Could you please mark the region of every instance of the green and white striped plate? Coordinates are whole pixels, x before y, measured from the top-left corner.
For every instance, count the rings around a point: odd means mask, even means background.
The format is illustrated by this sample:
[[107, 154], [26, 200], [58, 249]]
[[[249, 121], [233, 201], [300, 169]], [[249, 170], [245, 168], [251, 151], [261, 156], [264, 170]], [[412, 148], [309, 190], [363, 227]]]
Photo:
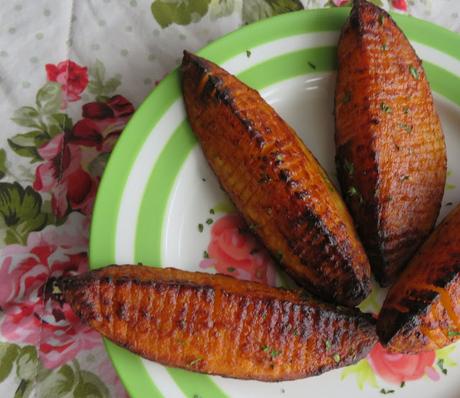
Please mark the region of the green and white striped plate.
[[[228, 202], [204, 159], [186, 119], [179, 82], [179, 72], [173, 71], [150, 95], [135, 114], [122, 135], [111, 157], [100, 186], [95, 207], [91, 232], [90, 261], [93, 269], [114, 263], [144, 263], [198, 270], [210, 238], [209, 210]], [[247, 26], [207, 46], [199, 54], [216, 62], [261, 93], [296, 130], [331, 176], [334, 176], [333, 106], [336, 60], [335, 54], [339, 33], [350, 10], [341, 8], [297, 12], [276, 17]], [[131, 353], [107, 341], [107, 349], [122, 380], [133, 398], [160, 397], [218, 398], [223, 397], [351, 397], [377, 397], [389, 392], [402, 397], [459, 397], [460, 367], [453, 367], [460, 359], [460, 350], [454, 346], [425, 358], [377, 357], [352, 368], [333, 371], [319, 377], [275, 384], [207, 376], [161, 366]], [[447, 142], [450, 174], [441, 216], [460, 200], [460, 156], [455, 155], [460, 152], [460, 37], [437, 26], [409, 17], [395, 15], [395, 19], [408, 36], [424, 63], [435, 97], [437, 109], [442, 120]], [[392, 376], [399, 375], [403, 380], [418, 379], [401, 386], [391, 384]], [[377, 290], [372, 299], [367, 302], [368, 310], [379, 300]], [[214, 213], [210, 219], [217, 220], [219, 214]]]

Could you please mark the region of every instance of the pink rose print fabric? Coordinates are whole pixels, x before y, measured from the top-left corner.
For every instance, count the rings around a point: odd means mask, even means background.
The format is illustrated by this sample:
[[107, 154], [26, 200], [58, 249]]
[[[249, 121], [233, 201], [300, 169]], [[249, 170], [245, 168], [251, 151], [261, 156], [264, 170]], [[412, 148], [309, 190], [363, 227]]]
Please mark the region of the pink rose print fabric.
[[[32, 179], [26, 180], [29, 184], [0, 182], [0, 213], [6, 226], [6, 240], [9, 244], [2, 250], [0, 257], [0, 306], [3, 312], [0, 322], [0, 335], [9, 342], [10, 355], [5, 369], [14, 368], [14, 361], [21, 361], [20, 355], [27, 355], [30, 361], [36, 361], [36, 372], [42, 372], [52, 380], [59, 372], [60, 378], [50, 396], [60, 396], [58, 385], [65, 382], [68, 388], [74, 389], [82, 396], [87, 396], [86, 389], [95, 396], [109, 397], [109, 387], [119, 398], [127, 395], [104, 353], [103, 366], [97, 367], [97, 374], [81, 368], [81, 359], [87, 352], [104, 352], [101, 336], [81, 322], [66, 303], [62, 302], [53, 282], [56, 278], [88, 271], [88, 238], [90, 219], [97, 189], [106, 161], [124, 127], [134, 112], [134, 107], [128, 99], [113, 92], [120, 83], [119, 78], [105, 76], [103, 64], [98, 60], [97, 83], [89, 73], [89, 68], [68, 59], [45, 67], [47, 82], [37, 91], [35, 104], [23, 106], [16, 111], [13, 120], [20, 128], [34, 128], [35, 130], [18, 132], [9, 142], [14, 154], [30, 162]], [[28, 396], [28, 385], [35, 376], [30, 374], [31, 380], [23, 379], [15, 396], [19, 397]], [[84, 388], [75, 383], [87, 377]], [[87, 103], [79, 104], [85, 95]], [[91, 82], [93, 89], [88, 89]]]
[[405, 0], [393, 0], [391, 1], [392, 7], [401, 11], [407, 11], [408, 7], [407, 5], [407, 1]]
[[80, 148], [76, 145], [70, 144], [65, 134], [60, 133], [43, 146], [38, 149], [39, 154], [45, 162], [38, 166], [35, 173], [35, 180], [32, 188], [39, 192], [46, 192], [52, 194], [52, 206], [54, 214], [61, 218], [70, 210], [79, 210], [86, 214], [90, 214], [95, 196], [97, 185], [97, 181], [90, 176], [81, 166], [82, 156]]
[[57, 64], [58, 65], [48, 64], [45, 66], [48, 80], [50, 81], [60, 83], [65, 100], [72, 102], [79, 100], [83, 91], [84, 91], [87, 86], [89, 81], [88, 76], [88, 67], [83, 67], [70, 60], [66, 60]]
[[50, 297], [51, 291], [46, 289], [46, 282], [52, 278], [84, 272], [88, 267], [86, 251], [87, 245], [88, 219], [80, 213], [72, 213], [65, 224], [58, 227], [50, 225], [39, 232], [30, 232], [26, 246], [18, 245], [11, 245], [4, 249], [0, 257], [0, 271], [2, 275], [0, 282], [0, 305], [6, 313], [0, 328], [2, 333], [8, 340], [20, 343], [25, 343], [39, 346], [42, 356], [43, 364], [49, 368], [57, 367], [73, 359], [80, 350], [89, 349], [101, 343], [101, 339], [98, 333], [83, 325], [71, 310], [68, 304], [58, 305]]

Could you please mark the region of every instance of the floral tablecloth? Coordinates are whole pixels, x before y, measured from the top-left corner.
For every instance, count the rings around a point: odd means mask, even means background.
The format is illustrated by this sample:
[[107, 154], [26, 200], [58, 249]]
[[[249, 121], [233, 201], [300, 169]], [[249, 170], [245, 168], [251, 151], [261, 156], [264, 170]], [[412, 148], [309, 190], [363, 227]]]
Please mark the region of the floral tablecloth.
[[[0, 260], [0, 397], [122, 397], [127, 396], [108, 359], [98, 334], [80, 323], [68, 306], [53, 298], [53, 279], [62, 275], [82, 272], [88, 268], [87, 247], [92, 207], [104, 166], [119, 135], [139, 104], [161, 79], [179, 63], [183, 49], [196, 50], [214, 39], [243, 25], [274, 15], [306, 8], [344, 6], [348, 1], [302, 0], [78, 0], [3, 0], [0, 21], [0, 78], [2, 131], [0, 137], [0, 233], [2, 248]], [[440, 377], [434, 367], [434, 353], [412, 358], [391, 358], [378, 346], [369, 361], [374, 372], [389, 382], [414, 379], [427, 373], [432, 378]], [[385, 7], [433, 21], [452, 30], [460, 31], [460, 2], [453, 0], [374, 0]], [[236, 231], [238, 222], [230, 218], [220, 221], [231, 232], [233, 222]], [[440, 367], [449, 365], [447, 355]], [[367, 368], [359, 374], [366, 377]]]

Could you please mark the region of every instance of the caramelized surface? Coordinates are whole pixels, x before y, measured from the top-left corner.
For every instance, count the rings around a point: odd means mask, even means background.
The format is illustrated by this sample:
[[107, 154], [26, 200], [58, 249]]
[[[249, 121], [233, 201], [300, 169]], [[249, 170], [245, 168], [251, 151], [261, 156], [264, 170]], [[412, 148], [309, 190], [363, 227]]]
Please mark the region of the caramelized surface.
[[460, 205], [440, 224], [411, 261], [407, 268], [389, 292], [380, 314], [378, 324], [378, 332], [380, 338], [390, 351], [412, 353], [437, 349], [459, 340], [460, 336]]
[[259, 94], [213, 63], [186, 52], [182, 64], [182, 80], [183, 92], [189, 120], [207, 159], [222, 185], [251, 228], [261, 239], [272, 254], [297, 281], [322, 298], [345, 305], [356, 305], [368, 295], [370, 286], [370, 269], [366, 255], [358, 239], [346, 207], [315, 158], [281, 117], [261, 98]]
[[338, 48], [338, 74], [335, 98], [337, 166], [340, 183], [348, 205], [358, 225], [358, 230], [365, 246], [374, 272], [379, 282], [384, 286], [392, 283], [419, 246], [431, 231], [437, 217], [444, 190], [446, 174], [446, 156], [444, 139], [439, 120], [433, 105], [432, 95], [420, 60], [404, 35], [386, 12], [365, 1], [355, 1], [350, 17], [343, 29]]
[[310, 298], [305, 298], [296, 292], [273, 288], [257, 283], [237, 280], [226, 276], [138, 266], [113, 266], [63, 280], [61, 284], [65, 300], [70, 303], [77, 315], [102, 334], [116, 343], [144, 357], [163, 364], [200, 372], [238, 378], [271, 381], [295, 379], [314, 375], [355, 362], [364, 357], [376, 341], [374, 320], [354, 309], [338, 309]]

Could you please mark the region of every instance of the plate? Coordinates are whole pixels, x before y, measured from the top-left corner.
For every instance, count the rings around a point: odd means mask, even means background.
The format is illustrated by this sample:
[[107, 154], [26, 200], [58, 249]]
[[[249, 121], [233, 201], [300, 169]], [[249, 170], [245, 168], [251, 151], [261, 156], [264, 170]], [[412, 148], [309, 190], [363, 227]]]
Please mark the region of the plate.
[[[109, 264], [140, 263], [231, 274], [241, 278], [258, 280], [274, 284], [286, 283], [284, 276], [278, 273], [268, 257], [249, 235], [240, 233], [241, 222], [208, 166], [187, 122], [179, 84], [179, 72], [173, 71], [145, 101], [130, 121], [111, 156], [98, 192], [91, 231], [90, 248], [90, 262], [93, 269]], [[197, 53], [216, 62], [254, 88], [292, 125], [334, 180], [333, 101], [336, 61], [335, 52], [340, 30], [350, 9], [324, 9], [286, 14], [247, 26], [216, 41]], [[403, 397], [458, 397], [460, 374], [460, 350], [454, 345], [440, 351], [414, 356], [389, 356], [377, 346], [368, 358], [354, 366], [333, 371], [314, 378], [275, 384], [207, 376], [162, 366], [146, 360], [106, 341], [107, 350], [124, 384], [133, 398], [139, 397], [283, 397], [314, 396], [339, 397], [379, 396], [387, 392]], [[435, 97], [436, 107], [441, 117], [447, 141], [449, 176], [440, 216], [445, 215], [460, 199], [460, 78], [460, 37], [439, 27], [410, 17], [395, 15], [395, 19], [408, 36], [424, 64]], [[385, 293], [377, 287], [360, 308], [375, 313]]]

